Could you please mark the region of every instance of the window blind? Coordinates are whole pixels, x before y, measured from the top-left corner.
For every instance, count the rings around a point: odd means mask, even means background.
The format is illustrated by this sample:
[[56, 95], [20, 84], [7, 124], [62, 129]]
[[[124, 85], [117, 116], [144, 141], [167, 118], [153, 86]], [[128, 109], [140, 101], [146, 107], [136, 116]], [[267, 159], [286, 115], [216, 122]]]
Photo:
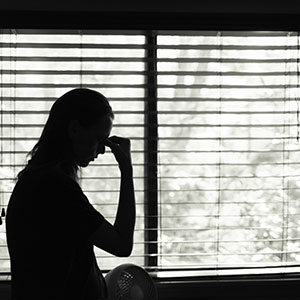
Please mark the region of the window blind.
[[[124, 262], [136, 263], [151, 271], [175, 271], [203, 274], [227, 274], [261, 272], [290, 272], [298, 269], [300, 259], [299, 190], [299, 95], [299, 38], [296, 32], [249, 32], [179, 31], [139, 32], [135, 31], [1, 30], [1, 173], [0, 206], [6, 206], [17, 174], [25, 164], [25, 155], [37, 141], [53, 102], [66, 91], [78, 87], [94, 88], [107, 96], [116, 115], [112, 134], [131, 137], [132, 143], [137, 209], [137, 220], [134, 249], [130, 258], [117, 258], [95, 248], [98, 263], [102, 270], [108, 270]], [[112, 155], [108, 153], [80, 172], [80, 183], [91, 204], [113, 223], [118, 201], [119, 172]], [[9, 272], [9, 261], [3, 224], [0, 228], [0, 271]]]
[[290, 269], [283, 268], [271, 269], [271, 267], [299, 266], [299, 140], [299, 44], [298, 33], [286, 32], [230, 32], [164, 33], [158, 36], [157, 49], [158, 90], [159, 174], [159, 265], [169, 269], [194, 270], [200, 267], [208, 274], [226, 274], [260, 272], [283, 272]]
[[[109, 100], [115, 114], [114, 126], [111, 134], [129, 137], [132, 142], [132, 156], [136, 191], [137, 215], [134, 250], [130, 258], [124, 259], [114, 257], [95, 247], [95, 252], [99, 265], [103, 270], [107, 270], [125, 261], [134, 263], [144, 266], [144, 250], [144, 187], [144, 101], [145, 89], [144, 85], [145, 69], [145, 36], [137, 34], [113, 34], [91, 31], [83, 33], [79, 31], [25, 31], [6, 31], [1, 36], [1, 157], [1, 200], [6, 206], [14, 184], [14, 179], [25, 163], [25, 156], [37, 141], [48, 116], [49, 111], [54, 101], [60, 96], [72, 88], [81, 87], [91, 88], [102, 92]], [[80, 171], [80, 185], [90, 201], [109, 221], [113, 222], [117, 210], [119, 185], [119, 169], [112, 154], [108, 150], [106, 155], [100, 157], [87, 168]], [[9, 271], [9, 258], [5, 243], [4, 227], [2, 225], [2, 248], [1, 270]]]

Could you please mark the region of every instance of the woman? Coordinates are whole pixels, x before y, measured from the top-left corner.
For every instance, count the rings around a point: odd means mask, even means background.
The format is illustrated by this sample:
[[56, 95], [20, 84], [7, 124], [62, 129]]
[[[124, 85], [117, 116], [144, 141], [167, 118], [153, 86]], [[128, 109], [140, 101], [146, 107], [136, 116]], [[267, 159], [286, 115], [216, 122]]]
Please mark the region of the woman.
[[[135, 219], [135, 203], [129, 140], [118, 136], [109, 137], [112, 127], [114, 115], [106, 98], [98, 92], [87, 89], [75, 89], [61, 96], [52, 106], [49, 116], [39, 140], [30, 153], [31, 158], [26, 166], [18, 175], [18, 180], [9, 201], [6, 219], [7, 242], [11, 261], [12, 287], [12, 300], [25, 299], [70, 299], [95, 300], [106, 298], [106, 288], [104, 279], [97, 265], [93, 245], [117, 256], [129, 256], [132, 250]], [[116, 219], [112, 226], [89, 202], [78, 183], [77, 171], [81, 167], [85, 167], [100, 154], [105, 154], [105, 146], [109, 147], [117, 160], [121, 175], [120, 195]]]

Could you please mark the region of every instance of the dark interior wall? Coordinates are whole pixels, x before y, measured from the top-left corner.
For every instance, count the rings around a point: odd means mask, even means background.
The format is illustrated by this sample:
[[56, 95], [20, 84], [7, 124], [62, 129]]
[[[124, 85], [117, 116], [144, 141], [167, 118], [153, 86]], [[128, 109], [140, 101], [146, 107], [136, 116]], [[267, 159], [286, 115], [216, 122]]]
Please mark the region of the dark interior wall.
[[0, 10], [35, 11], [91, 11], [104, 12], [108, 11], [119, 12], [184, 12], [211, 13], [256, 13], [295, 14], [300, 13], [300, 7], [299, 0], [251, 0], [184, 0], [121, 0], [84, 0], [79, 1], [65, 0], [1, 0], [0, 5]]

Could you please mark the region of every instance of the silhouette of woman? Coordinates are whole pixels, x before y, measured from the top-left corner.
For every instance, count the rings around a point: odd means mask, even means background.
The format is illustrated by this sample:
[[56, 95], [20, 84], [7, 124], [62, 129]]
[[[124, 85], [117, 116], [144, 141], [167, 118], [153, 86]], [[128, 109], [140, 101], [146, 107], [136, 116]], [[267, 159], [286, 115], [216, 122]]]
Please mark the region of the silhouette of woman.
[[[88, 89], [73, 89], [57, 99], [51, 108], [49, 116], [38, 142], [29, 153], [31, 159], [23, 170], [18, 175], [18, 179], [9, 201], [6, 219], [6, 233], [11, 265], [12, 287], [11, 294], [12, 300], [37, 299], [99, 300], [107, 298], [105, 282], [96, 260], [93, 248], [95, 246], [117, 256], [125, 257], [130, 255], [133, 247], [133, 235], [135, 223], [135, 202], [129, 139], [115, 136], [110, 137], [114, 116], [108, 101], [101, 93]], [[80, 167], [85, 167], [100, 154], [105, 154], [105, 146], [110, 148], [119, 166], [121, 176], [118, 208], [114, 224], [110, 224], [90, 203], [78, 183], [77, 173]]]

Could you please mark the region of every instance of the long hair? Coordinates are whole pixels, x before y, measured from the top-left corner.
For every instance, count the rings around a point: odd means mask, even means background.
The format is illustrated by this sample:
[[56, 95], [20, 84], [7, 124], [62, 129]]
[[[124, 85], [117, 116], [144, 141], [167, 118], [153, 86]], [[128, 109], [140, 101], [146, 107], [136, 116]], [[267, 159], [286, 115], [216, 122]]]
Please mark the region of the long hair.
[[73, 179], [78, 180], [77, 173], [79, 168], [75, 161], [71, 141], [68, 135], [68, 125], [71, 120], [78, 120], [82, 127], [88, 127], [92, 125], [102, 117], [109, 114], [113, 117], [112, 109], [108, 101], [105, 96], [98, 92], [93, 90], [82, 88], [78, 88], [67, 92], [55, 101], [51, 108], [48, 119], [44, 127], [41, 135], [38, 141], [33, 148], [27, 155], [30, 159], [24, 169], [17, 176], [19, 180], [22, 175], [28, 171], [37, 169], [46, 166], [59, 166], [60, 170]]

